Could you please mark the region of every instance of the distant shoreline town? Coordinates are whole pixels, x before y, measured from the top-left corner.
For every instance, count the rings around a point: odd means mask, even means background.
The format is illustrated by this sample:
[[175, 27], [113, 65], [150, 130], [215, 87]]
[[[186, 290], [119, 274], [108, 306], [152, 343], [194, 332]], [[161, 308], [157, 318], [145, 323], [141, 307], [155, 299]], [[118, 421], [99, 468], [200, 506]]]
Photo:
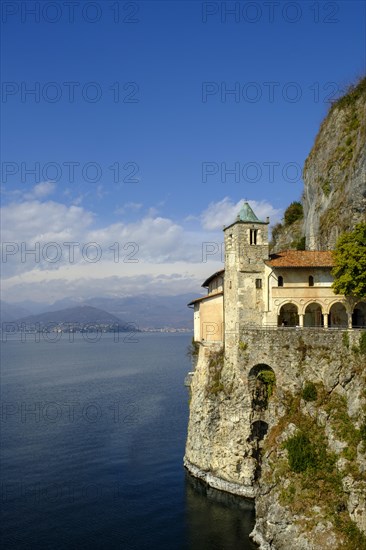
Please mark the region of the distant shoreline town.
[[47, 335], [58, 334], [100, 334], [113, 333], [111, 334], [128, 333], [193, 333], [193, 328], [181, 327], [171, 327], [167, 326], [161, 327], [138, 327], [136, 323], [131, 323], [123, 325], [100, 324], [96, 323], [69, 323], [55, 324], [54, 322], [44, 323], [29, 324], [14, 322], [3, 322], [1, 325], [1, 332], [3, 336], [3, 341], [6, 341], [6, 335], [16, 334], [20, 333], [29, 335], [34, 334], [43, 334], [47, 339]]

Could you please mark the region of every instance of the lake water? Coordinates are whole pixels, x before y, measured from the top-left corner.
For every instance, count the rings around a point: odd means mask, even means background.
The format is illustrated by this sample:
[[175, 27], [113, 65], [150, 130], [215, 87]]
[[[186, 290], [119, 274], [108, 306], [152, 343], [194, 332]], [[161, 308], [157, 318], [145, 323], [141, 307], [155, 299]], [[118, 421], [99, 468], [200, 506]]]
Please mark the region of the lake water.
[[180, 334], [139, 334], [124, 341], [123, 335], [104, 334], [96, 343], [89, 342], [80, 335], [63, 335], [58, 342], [36, 341], [30, 334], [24, 343], [14, 336], [2, 345], [1, 394], [2, 399], [1, 432], [1, 471], [2, 491], [1, 544], [4, 549], [144, 549], [231, 550], [256, 548], [247, 537], [254, 524], [254, 507], [247, 501], [206, 488], [188, 475], [182, 466], [188, 418], [188, 394], [182, 382], [191, 365], [185, 353], [192, 335]]

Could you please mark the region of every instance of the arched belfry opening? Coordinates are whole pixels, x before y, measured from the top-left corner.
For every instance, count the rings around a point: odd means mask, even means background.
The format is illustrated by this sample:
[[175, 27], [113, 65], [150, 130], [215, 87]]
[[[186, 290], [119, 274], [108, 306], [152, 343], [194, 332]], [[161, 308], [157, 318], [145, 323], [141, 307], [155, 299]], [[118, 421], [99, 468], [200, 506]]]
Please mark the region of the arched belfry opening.
[[274, 391], [276, 381], [275, 374], [272, 368], [265, 364], [258, 364], [251, 369], [248, 376], [248, 383], [252, 398], [252, 407], [253, 413], [255, 412], [259, 413], [262, 411], [266, 411], [268, 407], [268, 402]]

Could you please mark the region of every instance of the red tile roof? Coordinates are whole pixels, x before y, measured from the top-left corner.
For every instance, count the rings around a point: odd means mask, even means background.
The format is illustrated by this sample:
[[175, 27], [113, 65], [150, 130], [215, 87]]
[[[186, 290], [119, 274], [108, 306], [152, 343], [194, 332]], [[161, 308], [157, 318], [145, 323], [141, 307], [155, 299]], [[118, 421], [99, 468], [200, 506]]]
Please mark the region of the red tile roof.
[[334, 263], [332, 251], [287, 250], [288, 251], [283, 251], [276, 254], [271, 254], [269, 260], [265, 263], [272, 267], [294, 268], [333, 267]]

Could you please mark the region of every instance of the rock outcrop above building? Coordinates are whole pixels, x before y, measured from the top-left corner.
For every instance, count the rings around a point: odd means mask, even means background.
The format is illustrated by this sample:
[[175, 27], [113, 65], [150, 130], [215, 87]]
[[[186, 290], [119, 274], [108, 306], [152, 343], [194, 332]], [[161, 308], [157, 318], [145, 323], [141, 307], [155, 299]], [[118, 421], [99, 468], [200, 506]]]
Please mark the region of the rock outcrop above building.
[[333, 104], [321, 126], [312, 148], [305, 162], [303, 171], [304, 191], [301, 200], [304, 214], [303, 219], [291, 224], [284, 223], [276, 227], [272, 248], [274, 252], [288, 248], [296, 249], [303, 245], [310, 250], [327, 250], [334, 249], [337, 238], [344, 231], [353, 230], [356, 224], [366, 220], [366, 77], [355, 86], [350, 88], [348, 92]]
[[304, 229], [307, 249], [333, 249], [340, 233], [353, 229], [356, 224], [366, 219], [366, 77], [344, 96], [334, 103], [322, 124], [312, 149], [305, 162], [303, 174], [304, 182], [303, 206], [304, 210]]

